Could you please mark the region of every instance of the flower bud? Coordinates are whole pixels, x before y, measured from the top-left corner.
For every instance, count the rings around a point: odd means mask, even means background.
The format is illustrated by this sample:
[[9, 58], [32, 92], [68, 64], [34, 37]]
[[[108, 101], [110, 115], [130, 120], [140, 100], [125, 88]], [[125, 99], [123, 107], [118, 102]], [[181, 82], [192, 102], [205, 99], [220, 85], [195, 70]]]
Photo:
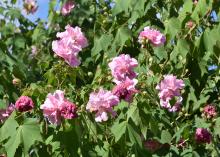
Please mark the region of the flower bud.
[[34, 104], [31, 98], [27, 96], [22, 96], [16, 101], [15, 106], [15, 107], [19, 112], [23, 112], [28, 111], [34, 108]]
[[13, 85], [17, 86], [21, 84], [21, 80], [17, 78], [14, 78], [12, 81]]
[[194, 23], [194, 22], [190, 20], [190, 22], [189, 20], [186, 24], [186, 27], [190, 29], [191, 28], [193, 27]]
[[88, 72], [88, 76], [91, 77], [93, 76], [93, 73], [92, 72]]

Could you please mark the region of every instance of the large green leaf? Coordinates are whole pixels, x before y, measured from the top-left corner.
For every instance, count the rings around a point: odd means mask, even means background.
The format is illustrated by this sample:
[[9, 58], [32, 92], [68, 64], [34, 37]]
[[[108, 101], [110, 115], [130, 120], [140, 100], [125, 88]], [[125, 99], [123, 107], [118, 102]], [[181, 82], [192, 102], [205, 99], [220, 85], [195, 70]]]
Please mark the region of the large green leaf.
[[[1, 127], [1, 135], [5, 132], [7, 128], [12, 131], [8, 131], [8, 133], [6, 133], [6, 137], [10, 137], [8, 141], [6, 142], [4, 146], [8, 157], [14, 157], [14, 155], [19, 145], [22, 144], [24, 148], [24, 152], [25, 156], [28, 156], [28, 152], [31, 146], [37, 141], [42, 141], [42, 139], [40, 131], [40, 127], [38, 121], [35, 120], [37, 119], [29, 118], [27, 119], [25, 119], [23, 125], [18, 126], [18, 124], [15, 120], [11, 119], [6, 123], [6, 126], [3, 126], [3, 130]], [[12, 127], [10, 128], [7, 127]], [[17, 129], [14, 128], [16, 127]], [[12, 125], [14, 126], [11, 126]]]
[[116, 143], [119, 139], [120, 141], [120, 139], [123, 135], [123, 133], [124, 135], [126, 131], [127, 121], [124, 121], [120, 123], [116, 122], [112, 127], [111, 130], [113, 134], [115, 137], [115, 141]]

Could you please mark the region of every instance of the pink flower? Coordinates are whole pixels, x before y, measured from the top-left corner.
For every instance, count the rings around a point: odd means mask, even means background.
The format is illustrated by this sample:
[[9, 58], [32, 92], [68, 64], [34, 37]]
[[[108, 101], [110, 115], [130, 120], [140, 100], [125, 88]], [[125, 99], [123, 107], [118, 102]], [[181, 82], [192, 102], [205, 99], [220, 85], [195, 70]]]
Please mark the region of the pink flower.
[[186, 24], [187, 28], [189, 28], [189, 29], [193, 27], [194, 23], [192, 20], [188, 21]]
[[139, 91], [135, 88], [136, 83], [137, 85], [138, 80], [135, 79], [131, 80], [129, 78], [125, 78], [127, 79], [123, 82], [121, 82], [114, 87], [112, 91], [112, 93], [118, 97], [119, 97], [120, 100], [123, 99], [128, 102], [132, 102], [133, 98], [133, 95]]
[[34, 108], [34, 104], [31, 98], [27, 96], [22, 96], [16, 101], [15, 106], [15, 107], [19, 112], [23, 112], [28, 111]]
[[146, 27], [145, 26], [144, 31], [140, 32], [138, 39], [138, 42], [143, 45], [145, 45], [147, 42], [148, 41], [155, 46], [160, 46], [166, 42], [166, 37], [158, 31], [154, 29], [149, 28], [151, 27]]
[[69, 14], [75, 6], [75, 3], [71, 0], [69, 0], [62, 6], [61, 11], [62, 15], [64, 15], [64, 16]]
[[56, 40], [52, 42], [52, 48], [55, 53], [59, 56], [63, 58], [69, 65], [74, 67], [79, 65], [80, 63], [80, 62], [77, 57], [78, 54], [82, 49], [89, 45], [88, 44], [87, 40], [83, 33], [81, 32], [81, 28], [77, 27], [74, 28], [69, 25], [68, 25], [65, 27], [66, 31], [59, 33], [57, 33], [57, 37], [61, 39], [57, 40]]
[[0, 122], [2, 123], [10, 116], [13, 111], [14, 111], [15, 107], [12, 103], [11, 105], [10, 105], [5, 109], [0, 109]]
[[113, 106], [116, 106], [119, 102], [119, 101], [118, 97], [112, 94], [112, 92], [105, 90], [101, 89], [97, 92], [94, 92], [90, 94], [89, 101], [87, 104], [86, 109], [90, 112], [96, 112], [96, 116], [95, 121], [98, 122], [107, 121], [108, 119], [108, 114], [106, 113], [110, 113], [113, 117], [116, 116], [116, 112], [114, 111], [113, 110]]
[[77, 109], [76, 105], [68, 101], [65, 101], [61, 107], [61, 116], [65, 118], [66, 119], [72, 119], [77, 117], [76, 111]]
[[129, 55], [121, 54], [120, 56], [113, 58], [113, 60], [108, 64], [111, 70], [111, 72], [114, 78], [114, 82], [117, 83], [121, 82], [126, 80], [126, 78], [133, 79], [137, 76], [137, 73], [134, 72], [134, 68], [138, 66], [138, 63], [136, 59], [135, 58], [131, 58]]
[[34, 14], [37, 10], [38, 8], [36, 0], [24, 0], [24, 4], [23, 4], [25, 12], [28, 14], [31, 14], [29, 13]]
[[76, 114], [77, 108], [74, 103], [72, 103], [67, 100], [64, 96], [64, 92], [60, 90], [56, 90], [54, 93], [54, 94], [49, 93], [47, 96], [46, 100], [45, 100], [44, 104], [41, 105], [40, 108], [43, 109], [43, 113], [45, 117], [47, 117], [50, 123], [58, 125], [61, 123], [61, 119], [62, 117], [66, 119], [72, 119], [76, 117], [77, 117], [77, 112]]
[[217, 115], [216, 107], [212, 105], [208, 105], [204, 107], [203, 111], [203, 115], [208, 119], [216, 117]]
[[197, 128], [196, 131], [195, 135], [195, 139], [197, 143], [210, 143], [212, 139], [212, 137], [210, 133], [207, 129], [203, 128]]
[[[160, 84], [156, 86], [156, 89], [159, 90], [160, 105], [165, 108], [167, 108], [170, 112], [174, 112], [179, 111], [182, 100], [181, 93], [180, 95], [180, 90], [185, 86], [183, 80], [177, 79], [176, 80], [176, 76], [170, 75], [165, 75], [164, 77], [164, 81], [163, 79]], [[174, 102], [173, 106], [170, 104], [172, 100], [172, 103], [174, 100], [175, 104]]]

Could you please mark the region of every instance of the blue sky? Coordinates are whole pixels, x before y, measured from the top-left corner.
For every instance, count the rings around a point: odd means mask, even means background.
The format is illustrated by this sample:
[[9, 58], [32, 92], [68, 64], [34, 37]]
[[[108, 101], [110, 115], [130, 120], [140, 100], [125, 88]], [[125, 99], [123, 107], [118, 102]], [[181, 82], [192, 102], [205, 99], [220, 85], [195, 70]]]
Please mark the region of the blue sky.
[[[39, 18], [44, 19], [42, 20], [47, 20], [48, 13], [49, 3], [50, 0], [37, 0], [38, 8], [38, 9], [35, 14], [31, 15], [33, 14], [25, 15], [26, 16], [31, 20], [34, 21]], [[22, 3], [20, 0], [20, 4]]]

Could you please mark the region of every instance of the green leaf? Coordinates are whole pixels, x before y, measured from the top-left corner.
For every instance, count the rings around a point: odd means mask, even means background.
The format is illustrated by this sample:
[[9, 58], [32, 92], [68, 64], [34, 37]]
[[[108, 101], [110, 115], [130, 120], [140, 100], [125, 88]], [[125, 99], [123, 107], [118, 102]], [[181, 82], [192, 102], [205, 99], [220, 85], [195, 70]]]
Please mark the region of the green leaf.
[[214, 130], [215, 135], [216, 135], [220, 136], [220, 118], [217, 118], [215, 123]]
[[163, 59], [167, 59], [167, 52], [166, 52], [164, 47], [161, 46], [159, 47], [154, 48], [154, 52], [157, 57], [158, 57], [160, 61]]
[[209, 10], [210, 12], [212, 3], [211, 1], [201, 0], [196, 4], [196, 7], [193, 12], [191, 16], [191, 18], [197, 22], [198, 24], [201, 16], [201, 18], [204, 16], [208, 13]]
[[[30, 148], [35, 142], [36, 141], [42, 141], [42, 138], [40, 132], [40, 127], [36, 119], [32, 118], [27, 118], [29, 119], [25, 119], [23, 125], [20, 125], [18, 128], [18, 124], [14, 119], [10, 119], [8, 123], [11, 125], [7, 124], [7, 127], [11, 127], [12, 128], [4, 128], [4, 131], [3, 132], [1, 127], [1, 135], [7, 131], [5, 130], [6, 129], [10, 130], [12, 129], [14, 131], [8, 131], [10, 133], [5, 133], [10, 137], [9, 139], [5, 144], [4, 146], [8, 157], [14, 157], [14, 155], [17, 149], [20, 144], [23, 144], [24, 148], [24, 152], [28, 157], [28, 152]], [[17, 127], [17, 131], [16, 129]], [[12, 125], [14, 126], [11, 126]]]
[[137, 0], [134, 0], [116, 0], [115, 2], [116, 4], [112, 11], [113, 15], [114, 16], [124, 11], [126, 14], [129, 10], [129, 8], [130, 8], [134, 5], [131, 4], [132, 2], [133, 1], [133, 2]]
[[163, 130], [161, 134], [161, 138], [160, 142], [165, 143], [170, 143], [172, 139], [172, 137], [170, 133], [166, 130]]
[[131, 118], [136, 125], [139, 125], [141, 121], [140, 114], [139, 115], [139, 110], [136, 105], [132, 105], [128, 107], [130, 108], [129, 109], [127, 113], [127, 120]]
[[21, 134], [21, 128], [17, 128], [19, 129], [14, 133], [16, 134], [11, 135], [11, 136], [10, 138], [4, 146], [5, 146], [5, 151], [6, 149], [7, 155], [9, 157], [14, 157], [16, 151], [21, 142], [21, 138], [20, 140]]
[[16, 133], [16, 130], [19, 125], [18, 124], [16, 120], [14, 120], [15, 112], [13, 112], [9, 118], [5, 121], [3, 126], [1, 127], [0, 132], [0, 142], [1, 142], [6, 139], [10, 137]]
[[24, 124], [19, 127], [19, 128], [21, 132], [21, 140], [24, 146], [24, 151], [27, 155], [28, 153], [28, 152], [30, 148], [35, 142], [36, 141], [42, 141], [42, 138], [40, 132], [40, 128], [39, 124], [37, 120], [33, 118], [29, 118], [24, 121]]
[[96, 56], [96, 60], [101, 56], [100, 52], [103, 51], [107, 51], [108, 48], [112, 43], [113, 38], [112, 34], [106, 34], [102, 35], [99, 39], [95, 39], [94, 43], [94, 47], [92, 49], [91, 53], [92, 57]]
[[196, 117], [195, 120], [195, 127], [198, 128], [208, 128], [212, 125], [211, 124], [206, 122], [205, 119], [200, 118]]
[[21, 37], [19, 37], [15, 38], [15, 39], [14, 43], [15, 41], [15, 46], [18, 48], [24, 48], [25, 46], [25, 39]]
[[[121, 50], [124, 46], [126, 41], [130, 39], [131, 37], [131, 30], [130, 30], [127, 28], [123, 26], [119, 28], [116, 35], [115, 39], [112, 45], [111, 50], [107, 55], [110, 57], [113, 57], [117, 55]], [[117, 48], [120, 47], [119, 49]]]
[[186, 40], [182, 39], [179, 39], [177, 43], [177, 45], [172, 52], [170, 58], [170, 60], [174, 61], [175, 63], [178, 62], [177, 58], [179, 54], [182, 58], [185, 58], [190, 49], [188, 44]]
[[137, 133], [129, 123], [127, 127], [130, 140], [132, 143], [133, 144], [138, 144], [140, 148], [142, 148], [142, 144], [140, 134]]
[[179, 19], [177, 18], [173, 18], [169, 19], [165, 24], [165, 29], [166, 27], [165, 32], [168, 36], [168, 39], [173, 39], [177, 34], [180, 30], [181, 28], [181, 23]]
[[126, 131], [127, 121], [124, 121], [120, 123], [117, 122], [112, 126], [111, 131], [115, 137], [115, 142], [119, 141], [120, 139], [123, 135], [123, 133], [124, 135]]

